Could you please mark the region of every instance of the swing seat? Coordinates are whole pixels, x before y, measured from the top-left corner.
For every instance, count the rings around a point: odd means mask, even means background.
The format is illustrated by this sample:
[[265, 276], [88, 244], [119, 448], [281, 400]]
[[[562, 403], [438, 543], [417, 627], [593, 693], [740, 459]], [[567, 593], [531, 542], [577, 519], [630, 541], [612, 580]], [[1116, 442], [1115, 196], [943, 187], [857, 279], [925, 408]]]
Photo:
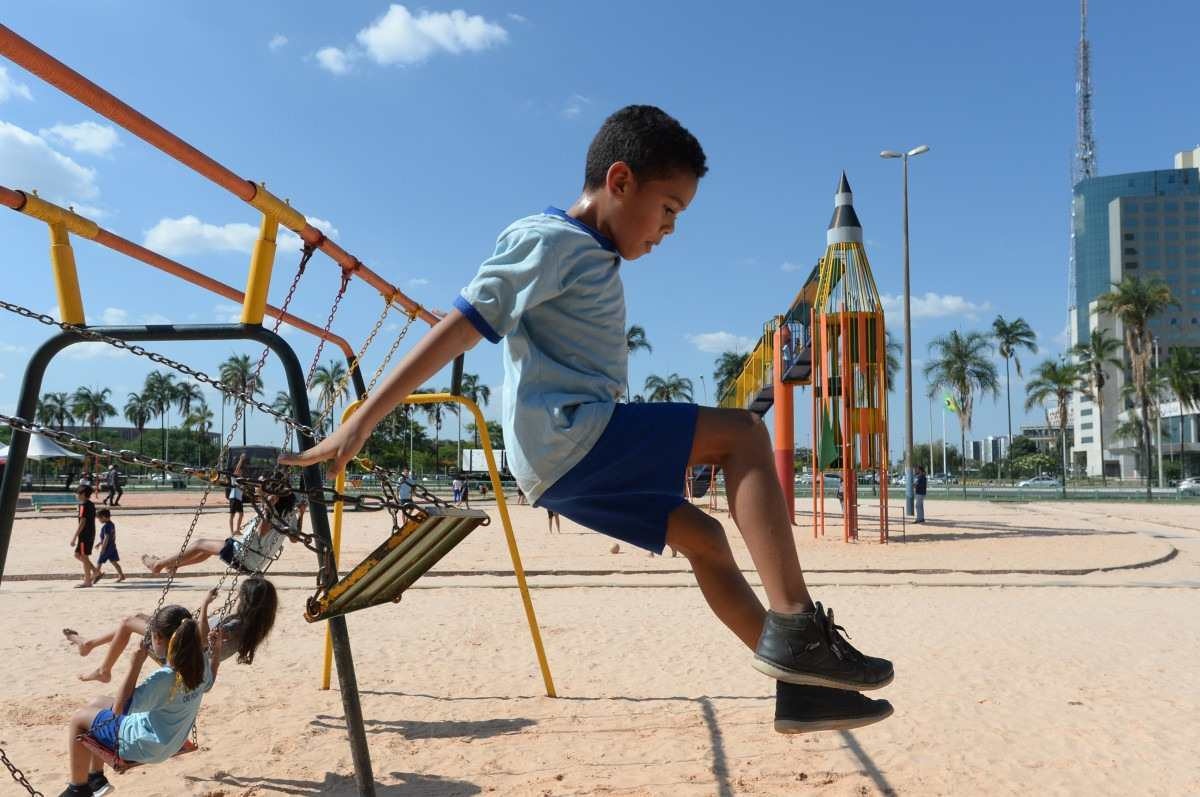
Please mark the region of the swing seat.
[[361, 563], [326, 591], [308, 601], [304, 617], [310, 622], [317, 622], [383, 603], [398, 602], [405, 591], [465, 538], [474, 529], [489, 522], [487, 514], [481, 510], [444, 507], [429, 507], [421, 509], [428, 516], [422, 520], [410, 520], [401, 528], [394, 532]]
[[[78, 735], [76, 738], [87, 750], [100, 759], [118, 775], [130, 769], [142, 766], [142, 762], [130, 762], [122, 758], [113, 750], [103, 745], [89, 733]], [[198, 748], [192, 740], [188, 738], [183, 745], [172, 757], [183, 755], [189, 753], [195, 752]]]

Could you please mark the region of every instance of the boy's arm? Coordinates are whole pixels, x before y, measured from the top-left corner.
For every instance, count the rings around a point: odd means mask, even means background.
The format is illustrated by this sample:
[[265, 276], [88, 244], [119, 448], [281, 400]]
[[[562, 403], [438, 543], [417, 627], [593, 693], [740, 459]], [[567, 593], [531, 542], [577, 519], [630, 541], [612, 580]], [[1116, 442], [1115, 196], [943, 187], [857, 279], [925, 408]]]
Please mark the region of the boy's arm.
[[330, 477], [336, 477], [362, 448], [375, 426], [411, 393], [459, 355], [473, 347], [482, 337], [469, 320], [457, 309], [452, 309], [402, 360], [373, 395], [333, 433], [311, 449], [293, 456], [280, 457], [281, 464], [302, 466], [331, 460]]

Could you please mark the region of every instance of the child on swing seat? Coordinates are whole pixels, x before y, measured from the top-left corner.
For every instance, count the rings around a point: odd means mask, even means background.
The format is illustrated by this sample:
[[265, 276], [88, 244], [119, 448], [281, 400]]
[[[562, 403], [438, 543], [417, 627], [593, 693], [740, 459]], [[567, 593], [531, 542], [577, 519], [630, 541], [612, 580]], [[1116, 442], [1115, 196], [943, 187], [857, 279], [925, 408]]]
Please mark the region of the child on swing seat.
[[[219, 666], [221, 647], [220, 634], [213, 634], [209, 641], [212, 659], [204, 651], [203, 622], [198, 622], [181, 606], [169, 605], [159, 609], [149, 622], [150, 648], [142, 644], [135, 653], [128, 673], [115, 697], [99, 698], [74, 714], [69, 723], [70, 784], [60, 797], [84, 797], [107, 792], [110, 787], [104, 775], [102, 761], [75, 738], [86, 733], [127, 761], [150, 764], [165, 761], [181, 749], [194, 723], [204, 694], [211, 688]], [[138, 684], [141, 669], [151, 654], [167, 662]]]
[[[672, 233], [707, 171], [706, 157], [697, 139], [663, 110], [636, 104], [617, 111], [605, 121], [587, 151], [582, 195], [565, 211], [555, 207], [516, 221], [501, 233], [494, 250], [434, 329], [413, 347], [378, 390], [335, 432], [307, 452], [280, 458], [284, 464], [305, 465], [332, 459], [332, 472], [339, 473], [366, 443], [372, 429], [413, 391], [482, 338], [500, 344], [505, 376], [502, 424], [510, 468], [531, 504], [552, 510], [580, 524], [659, 554], [668, 544], [687, 558], [712, 612], [753, 652], [752, 666], [778, 681], [775, 726], [781, 733], [855, 727], [881, 720], [893, 711], [888, 701], [867, 699], [858, 692], [886, 686], [894, 678], [891, 662], [861, 654], [844, 639], [831, 614], [811, 598], [799, 563], [784, 495], [776, 477], [769, 434], [759, 418], [747, 411], [673, 403], [618, 403], [627, 380], [626, 318], [621, 265], [650, 253]], [[770, 607], [765, 609], [736, 564], [722, 524], [684, 498], [681, 474], [689, 465], [718, 463], [725, 473], [732, 514], [761, 577]]]
[[182, 553], [168, 557], [155, 557], [148, 554], [142, 556], [142, 563], [154, 574], [199, 564], [216, 555], [228, 566], [244, 573], [261, 573], [280, 555], [285, 540], [303, 528], [303, 514], [294, 493], [290, 491], [282, 495], [267, 495], [266, 500], [277, 519], [264, 523], [260, 515], [251, 521], [249, 530], [241, 539], [231, 536], [223, 540], [212, 538], [201, 538], [189, 544]]
[[[223, 619], [209, 612], [210, 605], [219, 596], [216, 587], [207, 594], [200, 608], [199, 615], [207, 618], [211, 627], [221, 635], [222, 646], [221, 661], [236, 655], [239, 664], [252, 664], [257, 649], [271, 632], [277, 611], [278, 599], [274, 584], [260, 575], [253, 575], [242, 580], [239, 586], [236, 606], [231, 614]], [[77, 647], [80, 656], [86, 656], [97, 647], [109, 645], [103, 661], [94, 671], [78, 676], [81, 681], [110, 682], [112, 669], [132, 637], [140, 638], [144, 636], [149, 618], [147, 614], [133, 614], [122, 619], [113, 631], [91, 639], [84, 639], [74, 629], [64, 628], [63, 634], [71, 644]]]

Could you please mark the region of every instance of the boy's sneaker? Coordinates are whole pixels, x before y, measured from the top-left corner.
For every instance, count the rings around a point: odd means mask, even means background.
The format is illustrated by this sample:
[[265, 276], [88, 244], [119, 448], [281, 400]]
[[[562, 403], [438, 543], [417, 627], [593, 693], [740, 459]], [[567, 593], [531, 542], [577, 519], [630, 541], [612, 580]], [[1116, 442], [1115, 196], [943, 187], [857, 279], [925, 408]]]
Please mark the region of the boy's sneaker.
[[854, 691], [798, 685], [777, 681], [774, 727], [778, 733], [790, 734], [829, 730], [845, 730], [862, 727], [882, 720], [893, 714], [893, 706], [886, 700], [868, 698]]
[[886, 686], [894, 679], [893, 663], [883, 659], [864, 655], [855, 649], [841, 634], [845, 629], [835, 624], [832, 610], [826, 611], [818, 602], [812, 612], [793, 614], [781, 614], [769, 611], [755, 653], [754, 668], [776, 679], [790, 683], [858, 691], [877, 689]]
[[64, 791], [60, 793], [59, 797], [91, 797], [94, 793], [88, 785], [80, 785], [70, 784]]
[[101, 797], [112, 792], [116, 789], [107, 779], [103, 772], [89, 772], [87, 782], [91, 790], [92, 797]]

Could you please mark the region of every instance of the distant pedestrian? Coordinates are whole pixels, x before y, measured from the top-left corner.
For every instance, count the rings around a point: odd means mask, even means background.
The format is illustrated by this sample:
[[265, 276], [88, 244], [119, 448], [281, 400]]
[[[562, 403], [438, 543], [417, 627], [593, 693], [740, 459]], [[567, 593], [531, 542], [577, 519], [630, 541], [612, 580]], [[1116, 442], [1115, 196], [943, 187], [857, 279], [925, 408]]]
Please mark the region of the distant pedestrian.
[[77, 520], [77, 525], [71, 544], [75, 557], [83, 566], [83, 581], [76, 587], [91, 587], [94, 583], [97, 569], [90, 559], [95, 541], [96, 525], [96, 508], [91, 499], [92, 491], [91, 487], [80, 486], [75, 493], [79, 501]]
[[118, 574], [117, 582], [123, 582], [126, 578], [119, 563], [119, 554], [117, 549], [115, 524], [111, 521], [111, 513], [109, 509], [103, 508], [96, 512], [97, 519], [101, 522], [99, 550], [94, 581], [99, 581], [102, 577], [102, 566], [107, 563], [111, 563]]
[[456, 475], [452, 481], [453, 502], [455, 506], [461, 506], [464, 483], [460, 476]]
[[924, 505], [927, 488], [927, 479], [925, 471], [923, 467], [918, 464], [914, 477], [914, 506], [916, 518], [915, 523], [925, 523]]
[[410, 470], [407, 466], [401, 469], [401, 479], [397, 487], [397, 496], [402, 504], [412, 504], [413, 484], [410, 474]]
[[103, 475], [104, 485], [107, 491], [103, 504], [111, 506], [119, 506], [119, 500], [123, 496], [122, 481], [122, 476], [114, 462]]
[[561, 535], [561, 521], [558, 513], [551, 509], [547, 508], [546, 510], [548, 519], [548, 533], [552, 533], [556, 530]]
[[[226, 494], [229, 501], [229, 509], [230, 515], [229, 520], [230, 536], [236, 537], [241, 535], [241, 525], [244, 514], [244, 507], [243, 503], [244, 493], [237, 481], [233, 481], [227, 490]], [[242, 477], [246, 475], [245, 470], [248, 457], [243, 453], [239, 457], [233, 470], [233, 477]]]

